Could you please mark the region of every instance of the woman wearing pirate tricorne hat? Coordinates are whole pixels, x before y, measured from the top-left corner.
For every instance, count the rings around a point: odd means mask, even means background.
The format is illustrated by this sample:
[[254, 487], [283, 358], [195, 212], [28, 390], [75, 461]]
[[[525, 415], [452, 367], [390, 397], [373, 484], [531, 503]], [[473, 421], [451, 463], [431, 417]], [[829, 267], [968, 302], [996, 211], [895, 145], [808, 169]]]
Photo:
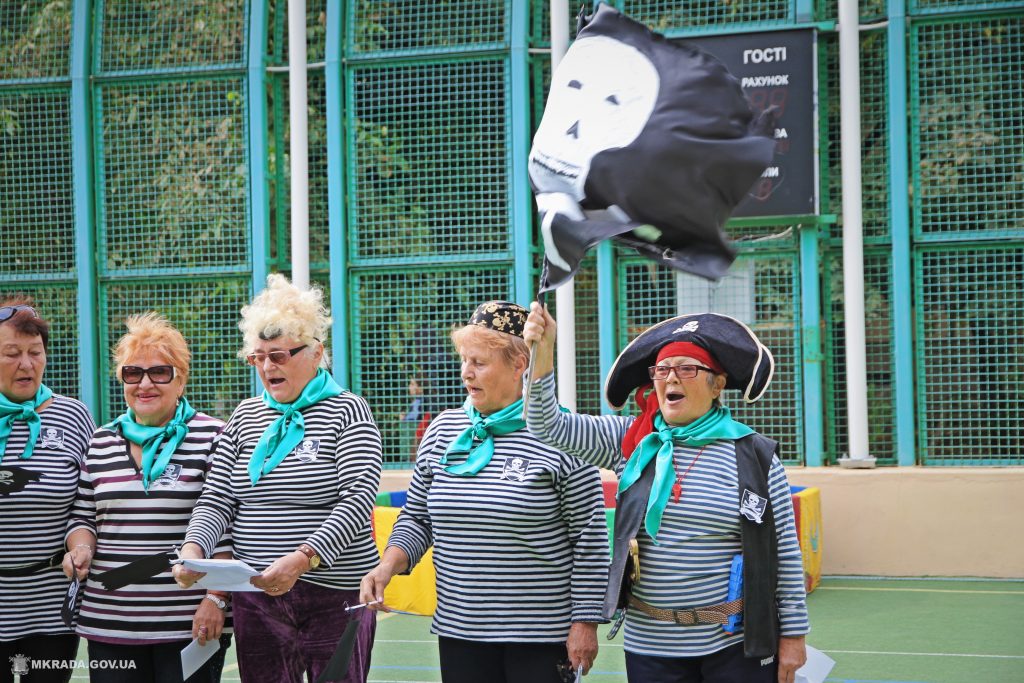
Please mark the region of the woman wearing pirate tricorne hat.
[[360, 602], [380, 600], [393, 575], [411, 570], [433, 544], [438, 603], [431, 628], [439, 637], [441, 679], [446, 683], [556, 683], [574, 679], [579, 667], [589, 671], [597, 652], [596, 625], [602, 621], [602, 600], [607, 579], [608, 542], [599, 470], [538, 440], [527, 431], [522, 415], [522, 380], [530, 355], [521, 335], [528, 311], [512, 302], [492, 301], [479, 305], [467, 324], [452, 331], [452, 341], [461, 359], [461, 377], [468, 395], [463, 407], [443, 411], [431, 422], [420, 443], [407, 501], [395, 525], [379, 566], [363, 578]]
[[806, 659], [804, 637], [809, 630], [801, 559], [787, 479], [776, 453], [777, 444], [735, 420], [719, 398], [724, 389], [737, 389], [747, 403], [762, 397], [775, 371], [772, 354], [747, 326], [728, 316], [710, 313], [677, 316], [645, 330], [620, 353], [607, 378], [605, 393], [610, 406], [621, 409], [633, 393], [638, 416], [591, 416], [562, 412], [557, 406], [553, 373], [555, 322], [547, 311], [534, 302], [523, 336], [537, 350], [527, 420], [529, 430], [539, 439], [598, 466], [614, 470], [619, 476], [612, 568], [604, 605], [605, 617], [625, 618], [625, 649], [628, 680], [649, 683], [673, 681], [722, 683], [790, 683]]

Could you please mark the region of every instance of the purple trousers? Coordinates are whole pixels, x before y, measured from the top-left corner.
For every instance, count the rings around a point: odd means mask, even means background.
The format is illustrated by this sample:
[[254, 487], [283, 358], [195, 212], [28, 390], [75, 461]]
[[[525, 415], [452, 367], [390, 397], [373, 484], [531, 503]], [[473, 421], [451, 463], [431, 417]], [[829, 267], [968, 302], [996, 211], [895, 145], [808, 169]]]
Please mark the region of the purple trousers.
[[358, 591], [330, 589], [299, 580], [289, 592], [279, 597], [272, 597], [260, 592], [239, 592], [233, 594], [233, 615], [237, 657], [242, 683], [303, 683], [306, 674], [314, 682], [327, 665], [350, 619], [359, 620], [356, 642], [347, 674], [343, 679], [332, 679], [332, 683], [365, 683], [370, 665], [370, 657], [376, 625], [376, 613], [364, 608], [348, 613], [344, 611], [345, 603], [358, 605]]

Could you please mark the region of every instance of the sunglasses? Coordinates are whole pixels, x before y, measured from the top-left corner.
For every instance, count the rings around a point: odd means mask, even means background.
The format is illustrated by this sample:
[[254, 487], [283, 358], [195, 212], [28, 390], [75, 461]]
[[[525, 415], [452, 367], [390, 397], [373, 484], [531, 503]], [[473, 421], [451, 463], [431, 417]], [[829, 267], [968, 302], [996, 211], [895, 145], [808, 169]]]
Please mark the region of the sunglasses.
[[708, 368], [696, 365], [688, 365], [669, 366], [663, 365], [650, 366], [648, 370], [650, 378], [658, 380], [666, 380], [673, 373], [680, 380], [693, 378], [697, 376], [698, 371], [715, 372]]
[[148, 376], [153, 384], [166, 384], [171, 382], [175, 376], [175, 370], [173, 366], [169, 365], [159, 365], [146, 368], [135, 366], [123, 366], [121, 370], [121, 378], [124, 384], [140, 384], [144, 376]]
[[18, 311], [25, 310], [30, 311], [33, 318], [39, 318], [38, 314], [34, 308], [30, 306], [22, 304], [23, 305], [5, 306], [0, 308], [0, 323], [1, 323], [13, 317]]
[[250, 353], [245, 357], [249, 364], [254, 366], [263, 365], [268, 358], [273, 365], [281, 366], [286, 364], [299, 352], [306, 348], [309, 345], [303, 345], [292, 349], [275, 351], [267, 353], [261, 352]]

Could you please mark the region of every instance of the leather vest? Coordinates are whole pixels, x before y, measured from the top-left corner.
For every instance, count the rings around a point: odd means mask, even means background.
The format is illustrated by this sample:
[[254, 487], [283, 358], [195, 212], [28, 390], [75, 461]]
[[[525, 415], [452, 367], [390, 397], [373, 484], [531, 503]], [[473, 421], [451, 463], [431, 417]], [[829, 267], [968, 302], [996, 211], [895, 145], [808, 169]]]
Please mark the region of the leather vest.
[[[737, 512], [744, 492], [748, 490], [767, 501], [760, 524], [739, 514], [744, 572], [743, 595], [744, 600], [743, 615], [744, 653], [747, 658], [767, 658], [777, 653], [779, 628], [776, 595], [778, 556], [774, 514], [768, 490], [768, 478], [772, 457], [777, 449], [777, 442], [755, 433], [735, 441], [738, 482]], [[613, 557], [609, 573], [609, 582], [603, 605], [604, 617], [610, 619], [617, 608], [624, 607], [629, 588], [626, 572], [630, 542], [641, 528], [654, 478], [655, 467], [653, 458], [639, 478], [617, 501], [613, 538]]]

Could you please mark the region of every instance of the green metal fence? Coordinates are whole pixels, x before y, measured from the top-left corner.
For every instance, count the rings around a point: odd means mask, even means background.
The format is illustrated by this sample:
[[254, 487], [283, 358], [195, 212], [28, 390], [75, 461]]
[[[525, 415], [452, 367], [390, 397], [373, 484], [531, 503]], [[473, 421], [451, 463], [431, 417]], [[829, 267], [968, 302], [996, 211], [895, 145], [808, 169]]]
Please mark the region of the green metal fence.
[[[238, 357], [237, 313], [268, 270], [290, 270], [287, 23], [285, 0], [74, 0], [22, 0], [0, 4], [0, 290], [33, 294], [53, 326], [46, 382], [58, 392], [87, 397], [102, 420], [120, 411], [122, 400], [107, 359], [126, 315], [156, 308], [180, 326], [195, 352], [190, 396], [197, 407], [223, 417], [257, 386]], [[339, 380], [367, 398], [383, 431], [389, 466], [408, 467], [416, 432], [408, 423], [409, 379], [419, 380], [430, 413], [462, 403], [457, 364], [446, 335], [483, 299], [505, 297], [527, 303], [536, 284], [538, 241], [524, 163], [550, 79], [547, 1], [410, 3], [308, 0], [307, 9], [309, 76], [310, 257], [313, 279], [327, 290], [335, 315], [335, 361]], [[1014, 399], [1024, 388], [1024, 294], [1024, 120], [1024, 1], [867, 0], [860, 3], [865, 265], [870, 443], [881, 464], [1024, 464], [1017, 431], [1022, 416]], [[666, 0], [617, 0], [616, 7], [672, 37], [811, 26], [819, 30], [821, 217], [793, 222], [743, 220], [728, 227], [741, 253], [729, 279], [715, 286], [699, 285], [610, 247], [588, 258], [576, 280], [578, 408], [587, 412], [607, 411], [600, 394], [610, 357], [647, 325], [697, 306], [734, 314], [749, 322], [776, 354], [776, 377], [767, 397], [753, 406], [731, 405], [738, 416], [780, 441], [787, 464], [831, 462], [845, 453], [847, 436], [842, 271], [836, 0], [754, 0], [682, 3]]]

